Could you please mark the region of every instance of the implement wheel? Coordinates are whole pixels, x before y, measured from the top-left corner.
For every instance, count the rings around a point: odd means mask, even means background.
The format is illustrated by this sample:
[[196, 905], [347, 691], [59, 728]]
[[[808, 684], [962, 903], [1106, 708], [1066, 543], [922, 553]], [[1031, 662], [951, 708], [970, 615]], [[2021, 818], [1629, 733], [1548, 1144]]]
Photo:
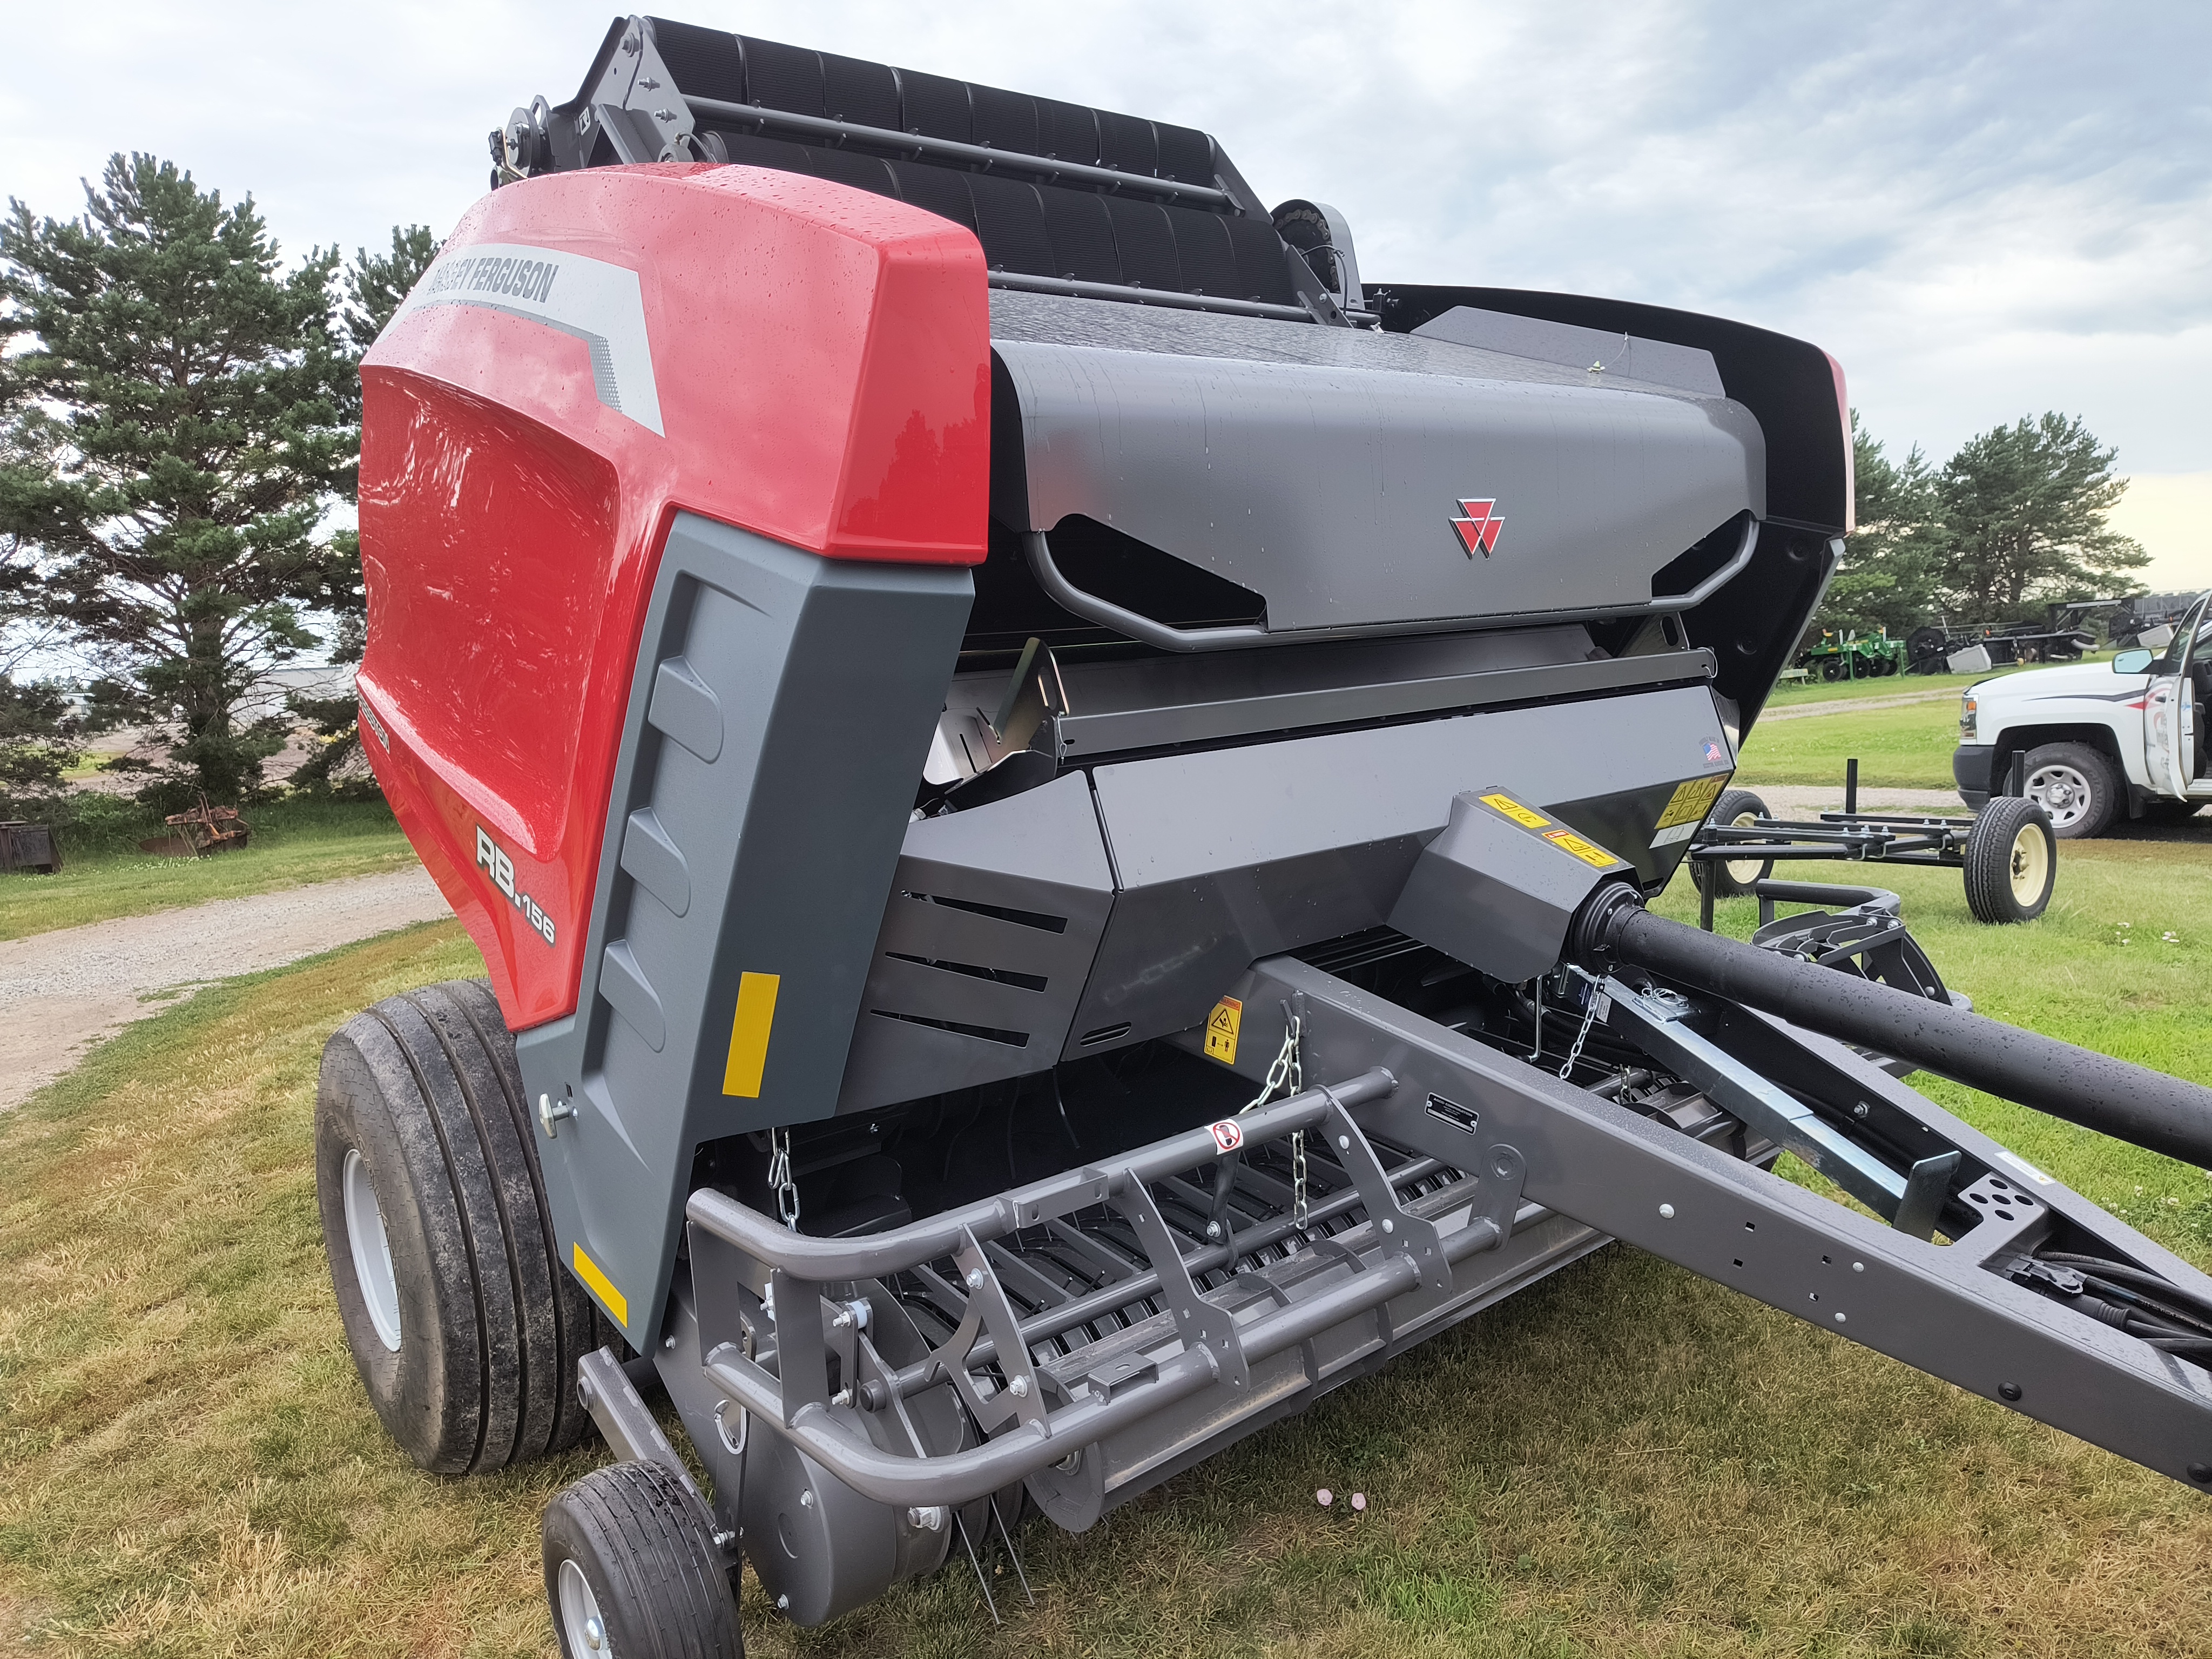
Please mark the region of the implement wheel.
[[546, 1590], [563, 1659], [742, 1659], [743, 1643], [731, 1577], [714, 1542], [714, 1523], [700, 1498], [656, 1462], [629, 1462], [598, 1469], [560, 1492], [545, 1511], [541, 1531]]
[[[1753, 883], [1772, 874], [1773, 860], [1690, 860], [1692, 883], [1702, 891], [1710, 884], [1715, 897], [1739, 896], [1751, 892]], [[1744, 825], [1771, 815], [1763, 800], [1750, 791], [1730, 789], [1721, 793], [1706, 821], [1712, 826]]]
[[589, 1424], [574, 1385], [579, 1358], [609, 1339], [594, 1308], [557, 1258], [512, 1040], [487, 984], [451, 981], [389, 999], [348, 1023], [325, 1045], [319, 1086], [315, 1135], [318, 1196], [328, 1260], [341, 1321], [369, 1399], [388, 1432], [422, 1468], [440, 1474], [478, 1474], [574, 1446]]
[[2045, 910], [2056, 884], [2057, 841], [2044, 810], [2032, 800], [2016, 797], [1996, 797], [1977, 816], [1964, 853], [1965, 892], [1970, 909], [1977, 920], [1988, 925], [2033, 921]]

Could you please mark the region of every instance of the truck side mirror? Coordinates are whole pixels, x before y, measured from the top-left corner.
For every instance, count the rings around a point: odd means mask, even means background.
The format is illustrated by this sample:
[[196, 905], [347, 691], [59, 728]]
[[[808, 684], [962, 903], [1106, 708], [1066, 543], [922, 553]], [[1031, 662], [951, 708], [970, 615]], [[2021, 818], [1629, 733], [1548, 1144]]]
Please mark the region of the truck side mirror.
[[2113, 672], [2119, 674], [2136, 674], [2148, 672], [2157, 654], [2147, 648], [2135, 648], [2119, 652], [2112, 660]]

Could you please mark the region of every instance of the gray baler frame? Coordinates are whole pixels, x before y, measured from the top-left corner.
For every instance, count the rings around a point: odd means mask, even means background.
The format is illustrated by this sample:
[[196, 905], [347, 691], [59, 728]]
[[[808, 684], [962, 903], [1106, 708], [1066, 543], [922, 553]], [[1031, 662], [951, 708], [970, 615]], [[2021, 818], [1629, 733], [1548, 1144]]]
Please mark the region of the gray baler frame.
[[[1257, 963], [1235, 989], [1248, 1012], [1247, 1076], [1293, 1028], [1305, 1073], [1336, 1081], [882, 1234], [811, 1238], [711, 1188], [688, 1203], [689, 1273], [658, 1368], [714, 1478], [720, 1521], [745, 1547], [780, 1607], [804, 1624], [834, 1616], [1006, 1521], [1021, 1486], [1055, 1522], [1080, 1530], [1114, 1506], [1615, 1237], [2182, 1480], [2212, 1484], [2212, 1376], [2063, 1301], [2063, 1279], [2033, 1254], [2063, 1234], [2204, 1298], [2212, 1281], [1907, 1087], [1860, 1051], [1736, 1004], [1660, 985], [1632, 968], [1578, 975], [1585, 1023], [1636, 1045], [1694, 1087], [1632, 1105], [1633, 1071], [1582, 1087], [1288, 956]], [[1025, 1238], [1072, 1249], [1099, 1269], [1098, 1287], [1079, 1295], [1040, 1274], [1023, 1253]], [[1279, 1154], [1294, 1134], [1312, 1148], [1317, 1198], [1299, 1227]], [[1871, 1216], [1775, 1175], [1766, 1166], [1786, 1147], [1875, 1212]], [[746, 1504], [743, 1447], [766, 1436], [791, 1467]], [[952, 1334], [918, 1352], [898, 1304], [925, 1297]], [[616, 1403], [594, 1408], [617, 1448], [673, 1458], [627, 1436]], [[822, 1534], [791, 1547], [793, 1521]], [[603, 1366], [594, 1399], [616, 1400]]]
[[[975, 569], [820, 561], [730, 525], [676, 515], [637, 651], [573, 1014], [519, 1037], [553, 1231], [643, 1359], [586, 1358], [579, 1387], [616, 1453], [692, 1479], [636, 1390], [657, 1376], [711, 1478], [714, 1547], [799, 1624], [818, 1624], [946, 1559], [1000, 1541], [1024, 1501], [1073, 1529], [1615, 1237], [2181, 1480], [2211, 1485], [2212, 1282], [1893, 1079], [1916, 1064], [2176, 1155], [2212, 1161], [2212, 1093], [1966, 1016], [1902, 927], [1893, 895], [1832, 890], [1849, 911], [1763, 928], [1757, 950], [1671, 927], [1640, 908], [1669, 880], [1837, 563], [1850, 518], [1847, 400], [1834, 364], [1814, 347], [1717, 319], [1568, 295], [1362, 283], [1342, 216], [1300, 200], [1267, 213], [1215, 141], [1195, 131], [657, 20], [615, 24], [574, 101], [517, 111], [495, 143], [504, 180], [610, 163], [703, 159], [815, 174], [967, 225], [990, 267], [989, 532]], [[1076, 1165], [1021, 1185], [1013, 1139], [1025, 1085], [1050, 1095]], [[1006, 1112], [1006, 1164], [953, 1157], [987, 1109]], [[1859, 1207], [1775, 1176], [1785, 1149]], [[776, 1036], [745, 1014], [748, 985], [766, 985]]]

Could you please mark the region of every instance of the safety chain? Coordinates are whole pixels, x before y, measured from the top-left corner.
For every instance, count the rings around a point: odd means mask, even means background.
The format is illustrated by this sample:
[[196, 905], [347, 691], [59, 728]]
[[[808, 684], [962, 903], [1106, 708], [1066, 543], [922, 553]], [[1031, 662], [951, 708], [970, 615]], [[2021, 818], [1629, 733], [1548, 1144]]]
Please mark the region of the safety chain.
[[770, 1130], [771, 1158], [767, 1178], [769, 1185], [776, 1189], [779, 1215], [788, 1230], [797, 1232], [800, 1212], [799, 1194], [792, 1170], [788, 1128], [777, 1127]]
[[1563, 1079], [1569, 1079], [1573, 1068], [1579, 1060], [1598, 1012], [1601, 997], [1598, 981], [1581, 968], [1568, 965], [1586, 981], [1586, 1007], [1583, 1020], [1565, 1060], [1556, 1073]]
[[[1240, 1116], [1277, 1097], [1278, 1089], [1287, 1096], [1303, 1092], [1303, 1073], [1301, 1052], [1302, 1016], [1290, 1014], [1282, 1046], [1270, 1066], [1261, 1092], [1239, 1112]], [[1293, 1222], [1302, 1233], [1309, 1227], [1309, 1185], [1304, 1130], [1294, 1131], [1291, 1138], [1293, 1178]]]

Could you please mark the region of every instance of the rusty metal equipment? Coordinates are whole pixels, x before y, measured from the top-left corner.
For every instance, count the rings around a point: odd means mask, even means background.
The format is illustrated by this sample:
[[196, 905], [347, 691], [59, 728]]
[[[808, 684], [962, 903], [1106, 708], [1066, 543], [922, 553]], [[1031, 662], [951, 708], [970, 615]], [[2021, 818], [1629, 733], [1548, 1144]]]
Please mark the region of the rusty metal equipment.
[[161, 855], [184, 858], [198, 858], [244, 848], [250, 841], [251, 827], [235, 807], [211, 805], [203, 791], [194, 808], [163, 818], [171, 833], [141, 841], [140, 850]]

